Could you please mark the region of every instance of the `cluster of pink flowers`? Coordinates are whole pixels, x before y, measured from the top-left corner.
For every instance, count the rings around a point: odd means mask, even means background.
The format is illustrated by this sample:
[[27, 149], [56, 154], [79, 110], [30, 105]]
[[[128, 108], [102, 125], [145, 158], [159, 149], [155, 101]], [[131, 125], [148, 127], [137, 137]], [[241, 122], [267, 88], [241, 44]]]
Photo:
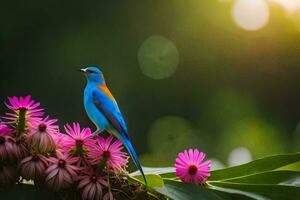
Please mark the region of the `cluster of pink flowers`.
[[129, 156], [123, 150], [122, 141], [116, 140], [111, 136], [105, 139], [101, 137], [93, 138], [90, 128], [81, 128], [79, 123], [68, 124], [64, 126], [65, 133], [60, 132], [59, 126], [56, 124], [58, 120], [44, 117], [44, 109], [40, 107], [40, 103], [33, 100], [29, 96], [24, 97], [9, 97], [5, 104], [9, 111], [1, 118], [5, 121], [0, 121], [0, 188], [8, 186], [19, 182], [23, 179], [29, 180], [33, 180], [35, 184], [47, 185], [51, 190], [58, 191], [71, 187], [77, 187], [81, 193], [83, 199], [112, 199], [112, 194], [109, 187], [108, 179], [109, 173], [119, 174], [126, 173], [126, 168]]
[[[126, 168], [129, 157], [127, 153], [123, 151], [123, 146], [121, 141], [113, 138], [112, 136], [105, 138], [99, 136], [93, 137], [90, 128], [82, 128], [79, 123], [66, 124], [62, 133], [57, 124], [58, 120], [50, 118], [44, 115], [44, 109], [40, 107], [40, 103], [33, 100], [29, 96], [24, 97], [9, 97], [7, 102], [4, 103], [8, 110], [0, 120], [0, 188], [6, 187], [26, 180], [33, 180], [35, 185], [45, 185], [56, 192], [71, 188], [77, 188], [82, 195], [82, 199], [90, 200], [99, 199], [109, 200], [113, 198], [109, 182], [110, 174], [116, 175], [127, 174]], [[179, 153], [175, 163], [176, 175], [184, 182], [197, 184], [201, 184], [205, 183], [210, 175], [211, 161], [209, 160], [204, 162], [205, 154], [197, 149], [189, 149]]]

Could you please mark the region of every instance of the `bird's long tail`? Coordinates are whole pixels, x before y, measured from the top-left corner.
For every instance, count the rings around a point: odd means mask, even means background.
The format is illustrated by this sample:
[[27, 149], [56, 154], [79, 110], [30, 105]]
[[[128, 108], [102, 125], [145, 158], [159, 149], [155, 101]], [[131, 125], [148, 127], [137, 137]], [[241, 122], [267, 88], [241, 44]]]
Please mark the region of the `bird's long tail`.
[[133, 160], [136, 166], [141, 173], [143, 177], [145, 183], [147, 186], [147, 181], [145, 176], [141, 165], [137, 155], [133, 147], [131, 142], [126, 134], [120, 134], [123, 136], [121, 140], [122, 140], [123, 143], [127, 149]]

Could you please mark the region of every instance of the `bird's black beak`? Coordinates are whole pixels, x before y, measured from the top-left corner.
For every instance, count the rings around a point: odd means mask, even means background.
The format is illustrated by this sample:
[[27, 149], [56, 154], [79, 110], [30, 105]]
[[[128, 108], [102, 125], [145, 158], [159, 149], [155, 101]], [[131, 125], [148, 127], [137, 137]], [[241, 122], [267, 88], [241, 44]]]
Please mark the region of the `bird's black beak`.
[[86, 71], [86, 69], [78, 69], [78, 71], [85, 73]]

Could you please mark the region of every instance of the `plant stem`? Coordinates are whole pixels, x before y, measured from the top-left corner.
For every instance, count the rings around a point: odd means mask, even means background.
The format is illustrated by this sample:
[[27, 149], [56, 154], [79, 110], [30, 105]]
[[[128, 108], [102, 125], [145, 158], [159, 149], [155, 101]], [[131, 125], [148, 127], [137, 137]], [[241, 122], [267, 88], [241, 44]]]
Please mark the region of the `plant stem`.
[[16, 122], [16, 139], [19, 140], [19, 139], [24, 132], [25, 132], [26, 122], [26, 114], [27, 110], [25, 109], [20, 109], [19, 112], [19, 116]]

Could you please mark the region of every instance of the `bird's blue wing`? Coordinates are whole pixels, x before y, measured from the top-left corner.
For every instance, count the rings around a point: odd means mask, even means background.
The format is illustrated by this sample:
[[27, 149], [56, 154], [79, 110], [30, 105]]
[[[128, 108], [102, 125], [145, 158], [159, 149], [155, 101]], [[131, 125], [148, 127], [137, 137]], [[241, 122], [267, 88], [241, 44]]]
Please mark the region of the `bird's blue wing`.
[[111, 125], [112, 127], [118, 131], [120, 138], [119, 138], [123, 143], [132, 157], [134, 162], [140, 171], [143, 176], [145, 182], [147, 185], [147, 181], [145, 176], [141, 165], [137, 155], [132, 145], [127, 133], [127, 127], [125, 122], [120, 111], [116, 102], [113, 97], [109, 91], [106, 87], [101, 89], [97, 87], [97, 88], [93, 90], [93, 97], [94, 103], [97, 108], [104, 115]]
[[112, 127], [118, 131], [119, 133], [123, 133], [127, 134], [127, 127], [122, 115], [116, 102], [114, 99], [106, 95], [104, 92], [97, 88], [96, 87], [93, 91], [93, 97], [94, 103], [99, 110], [107, 119], [110, 123]]

